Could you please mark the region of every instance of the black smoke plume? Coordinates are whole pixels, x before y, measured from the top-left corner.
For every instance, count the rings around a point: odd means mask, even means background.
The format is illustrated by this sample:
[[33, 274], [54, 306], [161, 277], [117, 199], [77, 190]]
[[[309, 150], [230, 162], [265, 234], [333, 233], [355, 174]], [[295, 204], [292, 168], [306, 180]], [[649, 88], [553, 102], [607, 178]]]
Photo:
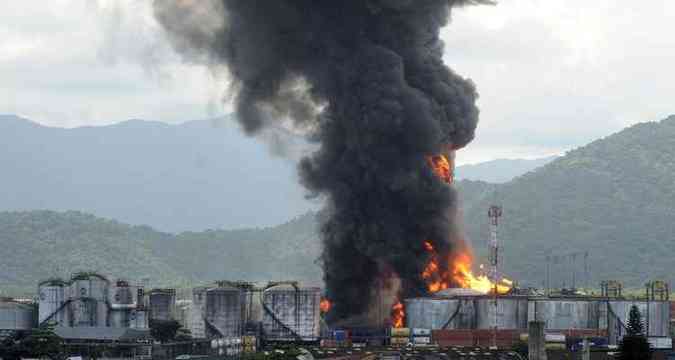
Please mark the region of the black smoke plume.
[[299, 169], [303, 183], [312, 193], [326, 195], [328, 215], [321, 228], [323, 247], [322, 257], [327, 294], [334, 304], [330, 314], [336, 320], [367, 312], [370, 303], [369, 296], [382, 274], [395, 273], [402, 280], [401, 296], [425, 295], [426, 287], [421, 275], [428, 260], [423, 241], [430, 240], [439, 253], [451, 254], [461, 240], [453, 220], [454, 190], [433, 174], [425, 158], [449, 148], [462, 148], [473, 139], [478, 117], [477, 94], [473, 83], [457, 75], [442, 63], [443, 43], [439, 38], [439, 29], [448, 23], [452, 6], [489, 2], [476, 0], [194, 0], [163, 0], [154, 2], [155, 15], [168, 34], [175, 48], [188, 59], [226, 68], [232, 79], [238, 118], [247, 134], [253, 134], [276, 121], [289, 121], [319, 143], [318, 151], [301, 161]]

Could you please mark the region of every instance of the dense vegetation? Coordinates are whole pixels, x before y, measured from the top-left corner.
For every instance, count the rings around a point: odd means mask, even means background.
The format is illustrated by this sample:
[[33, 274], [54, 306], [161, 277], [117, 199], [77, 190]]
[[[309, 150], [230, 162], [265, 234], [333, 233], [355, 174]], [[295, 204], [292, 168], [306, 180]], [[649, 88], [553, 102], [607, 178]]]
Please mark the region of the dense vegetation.
[[545, 278], [547, 255], [550, 260], [552, 285], [572, 284], [574, 272], [577, 285], [585, 283], [582, 256], [577, 256], [575, 261], [561, 255], [588, 252], [590, 284], [595, 285], [604, 278], [624, 281], [628, 286], [641, 287], [647, 280], [662, 279], [675, 283], [675, 274], [672, 270], [672, 261], [675, 251], [675, 115], [662, 121], [639, 124], [570, 152], [547, 165], [502, 185], [466, 182], [460, 183], [459, 188], [465, 203], [464, 215], [467, 231], [476, 247], [483, 248], [487, 237], [487, 221], [486, 210], [490, 203], [498, 203], [505, 207], [500, 236], [503, 240], [505, 269], [514, 277], [532, 285], [541, 285]]
[[[675, 250], [675, 116], [657, 123], [643, 123], [575, 150], [534, 171], [503, 184], [492, 184], [476, 181], [460, 181], [457, 186], [462, 198], [462, 210], [466, 231], [479, 255], [484, 255], [487, 233], [487, 207], [494, 202], [503, 205], [504, 213], [500, 235], [503, 241], [505, 271], [526, 285], [540, 286], [545, 279], [547, 256], [550, 260], [552, 286], [571, 285], [573, 272], [578, 286], [586, 282], [582, 257], [573, 262], [564, 254], [589, 252], [590, 284], [596, 286], [602, 279], [617, 279], [632, 287], [641, 287], [647, 280], [664, 279], [675, 285], [672, 263]], [[0, 254], [4, 269], [0, 274], [0, 292], [14, 288], [33, 289], [39, 280], [60, 273], [65, 275], [78, 270], [94, 270], [134, 280], [150, 278], [153, 285], [177, 285], [218, 279], [263, 280], [297, 279], [319, 283], [321, 274], [317, 259], [320, 253], [315, 216], [312, 212], [277, 227], [225, 231], [219, 230], [173, 234], [159, 232], [144, 226], [131, 226], [77, 212], [32, 211], [0, 213]]]
[[0, 212], [0, 256], [3, 260], [3, 270], [0, 274], [0, 292], [27, 292], [35, 288], [39, 280], [55, 276], [67, 277], [76, 271], [91, 270], [116, 277], [139, 281], [148, 278], [153, 286], [181, 286], [193, 283], [219, 279], [264, 280], [298, 279], [315, 282], [320, 282], [320, 269], [313, 263], [319, 252], [314, 230], [314, 216], [309, 214], [274, 228], [174, 234], [162, 233], [145, 226], [132, 226], [78, 212], [33, 211], [29, 212]]

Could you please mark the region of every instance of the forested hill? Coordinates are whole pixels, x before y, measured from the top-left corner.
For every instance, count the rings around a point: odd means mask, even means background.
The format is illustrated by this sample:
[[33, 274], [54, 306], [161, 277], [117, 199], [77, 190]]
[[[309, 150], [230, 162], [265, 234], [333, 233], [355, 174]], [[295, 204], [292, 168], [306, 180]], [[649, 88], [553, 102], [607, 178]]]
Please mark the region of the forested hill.
[[516, 279], [521, 279], [533, 285], [541, 285], [545, 278], [546, 268], [546, 256], [550, 258], [553, 285], [571, 285], [573, 279], [577, 285], [585, 281], [583, 253], [589, 252], [590, 283], [595, 284], [604, 279], [619, 279], [631, 286], [642, 286], [647, 280], [663, 278], [675, 285], [675, 274], [672, 270], [672, 263], [675, 256], [675, 115], [662, 121], [639, 124], [575, 150], [543, 167], [502, 185], [468, 182], [460, 183], [459, 187], [467, 205], [464, 214], [467, 230], [477, 247], [484, 248], [487, 231], [487, 209], [490, 203], [499, 203], [505, 209], [499, 236], [503, 239], [505, 269]]
[[314, 214], [307, 214], [285, 224], [269, 228], [226, 231], [211, 231], [174, 235], [157, 231], [145, 226], [132, 226], [78, 212], [31, 211], [27, 212], [0, 212], [0, 257], [3, 261], [0, 276], [0, 294], [32, 291], [40, 280], [58, 275], [64, 277], [76, 271], [96, 271], [106, 275], [138, 281], [148, 278], [153, 286], [179, 286], [221, 279], [227, 279], [259, 281], [296, 279], [314, 283], [320, 282], [321, 274], [315, 262], [319, 252], [314, 229], [315, 219]]

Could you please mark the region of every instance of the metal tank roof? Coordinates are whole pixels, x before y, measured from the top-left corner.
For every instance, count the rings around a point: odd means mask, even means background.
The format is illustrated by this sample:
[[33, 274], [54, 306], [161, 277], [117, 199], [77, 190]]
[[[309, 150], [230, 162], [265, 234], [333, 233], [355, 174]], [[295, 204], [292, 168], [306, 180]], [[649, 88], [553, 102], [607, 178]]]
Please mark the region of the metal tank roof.
[[481, 292], [472, 289], [460, 288], [450, 288], [441, 290], [433, 294], [434, 296], [441, 297], [455, 297], [476, 296], [485, 296], [485, 294]]

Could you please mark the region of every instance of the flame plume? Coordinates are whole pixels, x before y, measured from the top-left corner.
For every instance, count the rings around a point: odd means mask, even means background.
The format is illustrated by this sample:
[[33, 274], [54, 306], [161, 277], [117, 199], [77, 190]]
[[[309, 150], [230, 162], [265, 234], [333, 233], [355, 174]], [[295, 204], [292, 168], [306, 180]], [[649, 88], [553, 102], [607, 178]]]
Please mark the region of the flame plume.
[[405, 309], [403, 303], [399, 301], [395, 301], [397, 302], [392, 306], [391, 315], [391, 322], [392, 327], [397, 328], [403, 328], [405, 321]]
[[332, 306], [332, 304], [330, 300], [323, 298], [320, 302], [320, 309], [321, 313], [325, 313], [324, 314], [329, 312]]
[[[482, 293], [486, 294], [496, 290], [500, 295], [510, 291], [512, 283], [509, 279], [501, 279], [498, 283], [494, 283], [485, 275], [474, 275], [472, 270], [473, 260], [473, 256], [470, 250], [466, 248], [453, 256], [450, 255], [442, 256], [438, 253], [430, 241], [424, 241], [423, 246], [429, 256], [429, 260], [421, 275], [427, 285], [427, 289], [431, 294], [448, 288], [454, 286], [476, 290]], [[433, 171], [440, 179], [449, 184], [452, 184], [454, 180], [454, 152], [449, 151], [447, 156], [442, 154], [427, 157], [427, 161]], [[446, 266], [441, 266], [441, 261], [446, 261]]]

